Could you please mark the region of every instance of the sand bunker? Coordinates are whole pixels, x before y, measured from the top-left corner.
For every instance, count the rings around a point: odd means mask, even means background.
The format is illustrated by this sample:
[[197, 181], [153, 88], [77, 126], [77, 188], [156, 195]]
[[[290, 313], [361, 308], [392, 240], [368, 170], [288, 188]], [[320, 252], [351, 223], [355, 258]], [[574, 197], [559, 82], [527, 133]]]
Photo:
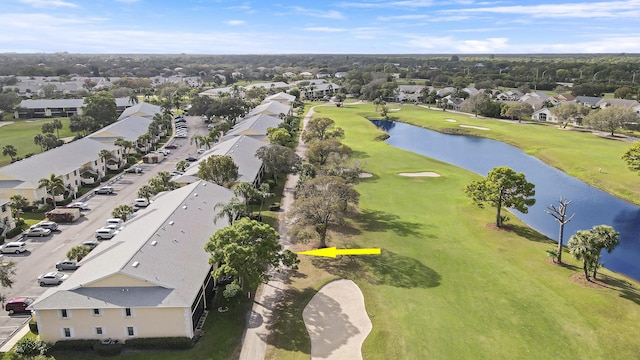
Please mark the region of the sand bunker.
[[364, 172], [362, 173], [360, 173], [358, 177], [361, 178], [369, 178], [373, 177], [373, 174]]
[[448, 119], [450, 118], [446, 119], [445, 120], [445, 121], [454, 123], [458, 121], [454, 119]]
[[398, 108], [391, 108], [393, 109], [389, 109], [389, 111], [399, 111], [402, 109]]
[[467, 125], [462, 125], [462, 124], [458, 126], [465, 128], [470, 128], [480, 130], [491, 130], [488, 128], [475, 126]]
[[400, 173], [397, 175], [408, 177], [440, 177], [441, 175], [437, 173], [433, 172], [417, 172], [413, 173]]

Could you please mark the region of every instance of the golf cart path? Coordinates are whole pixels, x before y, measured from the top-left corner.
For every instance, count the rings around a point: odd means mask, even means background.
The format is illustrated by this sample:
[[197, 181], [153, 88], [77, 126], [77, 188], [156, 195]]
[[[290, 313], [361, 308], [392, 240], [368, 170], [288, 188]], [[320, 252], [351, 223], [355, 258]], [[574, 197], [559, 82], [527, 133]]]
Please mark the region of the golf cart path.
[[311, 300], [303, 310], [303, 318], [311, 340], [311, 359], [331, 359], [340, 360], [344, 359], [357, 360], [362, 359], [361, 346], [372, 329], [372, 325], [365, 308], [364, 296], [359, 288], [353, 281], [343, 279], [334, 281], [324, 286]]

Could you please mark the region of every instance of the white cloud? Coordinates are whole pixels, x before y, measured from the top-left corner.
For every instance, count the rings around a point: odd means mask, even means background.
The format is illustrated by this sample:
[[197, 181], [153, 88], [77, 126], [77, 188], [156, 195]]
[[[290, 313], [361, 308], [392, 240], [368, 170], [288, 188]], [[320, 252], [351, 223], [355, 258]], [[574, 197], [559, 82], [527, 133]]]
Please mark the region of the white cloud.
[[318, 10], [305, 8], [296, 6], [290, 8], [298, 13], [309, 16], [313, 17], [334, 19], [341, 20], [345, 18], [341, 12], [333, 10]]
[[430, 0], [400, 0], [396, 1], [379, 1], [357, 2], [344, 2], [337, 5], [341, 7], [356, 8], [414, 8], [429, 7], [434, 6], [434, 1]]
[[539, 18], [564, 18], [568, 19], [575, 18], [618, 18], [622, 17], [629, 18], [637, 18], [640, 14], [640, 3], [636, 0], [630, 0], [628, 1], [594, 2], [545, 4], [533, 5], [499, 6], [445, 10], [442, 13], [483, 13], [500, 14], [523, 15]]
[[307, 27], [303, 29], [307, 31], [318, 32], [333, 33], [344, 32], [347, 30], [342, 28], [321, 27]]
[[246, 23], [244, 20], [227, 20], [229, 21], [225, 21], [224, 23], [231, 26], [237, 26], [242, 25]]
[[38, 8], [63, 7], [68, 7], [75, 8], [79, 6], [73, 3], [60, 0], [18, 0], [22, 3]]

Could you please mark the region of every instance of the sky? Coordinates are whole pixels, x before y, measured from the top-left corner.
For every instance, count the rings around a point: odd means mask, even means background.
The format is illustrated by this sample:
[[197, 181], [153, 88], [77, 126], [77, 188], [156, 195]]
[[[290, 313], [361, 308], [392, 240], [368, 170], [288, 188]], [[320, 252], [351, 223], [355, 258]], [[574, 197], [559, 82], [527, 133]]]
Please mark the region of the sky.
[[178, 0], [0, 0], [0, 52], [39, 53], [56, 52], [118, 54], [144, 53], [175, 54], [442, 54], [640, 53], [640, 0], [601, 1], [543, 0], [500, 1], [460, 0], [294, 0], [290, 1]]

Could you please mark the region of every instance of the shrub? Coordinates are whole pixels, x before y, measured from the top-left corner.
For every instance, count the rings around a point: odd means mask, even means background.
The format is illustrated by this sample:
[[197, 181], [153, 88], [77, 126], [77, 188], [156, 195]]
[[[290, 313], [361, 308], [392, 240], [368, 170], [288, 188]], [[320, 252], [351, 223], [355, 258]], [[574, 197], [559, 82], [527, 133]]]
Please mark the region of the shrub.
[[378, 141], [383, 141], [387, 140], [390, 136], [389, 134], [385, 133], [384, 133], [375, 137], [375, 140]]
[[191, 348], [193, 345], [192, 339], [185, 337], [168, 337], [166, 338], [138, 338], [130, 339], [125, 342], [125, 346], [127, 347], [139, 349], [150, 349], [154, 350], [157, 349], [178, 350]]
[[6, 235], [7, 238], [11, 238], [16, 236], [20, 234], [22, 232], [22, 228], [19, 226], [17, 226], [17, 227], [7, 232]]
[[104, 344], [100, 342], [99, 342], [93, 346], [93, 348], [96, 352], [98, 355], [105, 356], [115, 356], [121, 353], [122, 349], [122, 345], [121, 343], [111, 344]]
[[100, 340], [86, 339], [78, 339], [76, 340], [69, 340], [59, 341], [54, 344], [53, 347], [54, 350], [93, 350], [94, 346], [100, 343]]
[[38, 333], [39, 335], [38, 329], [37, 322], [34, 317], [32, 317], [29, 322], [29, 328], [32, 333], [37, 335]]
[[23, 338], [19, 340], [15, 349], [15, 353], [25, 356], [31, 356], [46, 355], [50, 349], [50, 345], [44, 342], [36, 340], [32, 338]]

